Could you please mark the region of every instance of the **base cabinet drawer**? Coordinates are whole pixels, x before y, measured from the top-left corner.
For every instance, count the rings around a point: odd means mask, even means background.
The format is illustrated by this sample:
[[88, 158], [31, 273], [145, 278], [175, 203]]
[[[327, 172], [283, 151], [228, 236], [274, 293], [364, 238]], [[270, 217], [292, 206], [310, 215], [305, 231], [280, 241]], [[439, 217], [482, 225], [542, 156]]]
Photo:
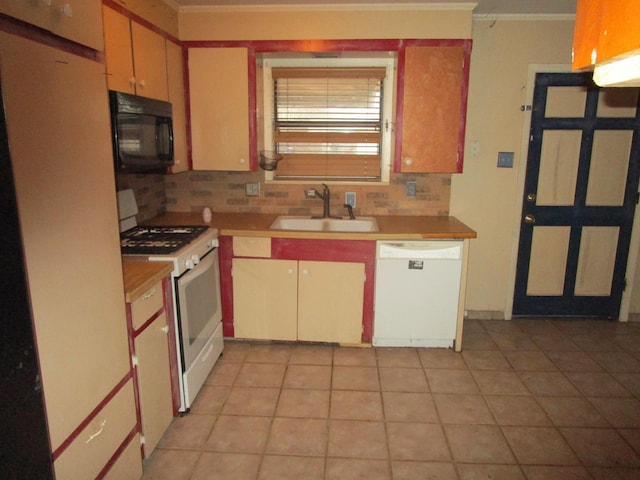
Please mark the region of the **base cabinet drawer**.
[[[89, 423], [55, 461], [54, 466], [56, 478], [65, 480], [74, 479], [83, 480], [96, 477], [109, 463], [127, 437], [136, 427], [137, 421], [136, 416], [133, 383], [130, 379]], [[122, 479], [135, 478], [135, 472], [123, 472]], [[138, 446], [138, 457], [141, 465], [140, 451]]]

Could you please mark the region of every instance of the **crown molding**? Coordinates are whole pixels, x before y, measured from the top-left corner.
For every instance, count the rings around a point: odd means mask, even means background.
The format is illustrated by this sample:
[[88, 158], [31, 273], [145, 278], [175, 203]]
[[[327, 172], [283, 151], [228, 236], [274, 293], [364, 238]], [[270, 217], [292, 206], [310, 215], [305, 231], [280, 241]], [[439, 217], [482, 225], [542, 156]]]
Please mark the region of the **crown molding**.
[[493, 22], [498, 20], [505, 21], [575, 21], [575, 14], [473, 14], [472, 17], [473, 21], [489, 21]]
[[[203, 6], [182, 6], [178, 8], [181, 13], [198, 13], [259, 12], [332, 11], [422, 11], [471, 11], [475, 8], [477, 4], [473, 2], [447, 3], [402, 3], [388, 2], [390, 3], [370, 4], [359, 3], [341, 4], [298, 4], [276, 5], [239, 5], [235, 6], [229, 5]], [[173, 0], [163, 0], [169, 2]]]

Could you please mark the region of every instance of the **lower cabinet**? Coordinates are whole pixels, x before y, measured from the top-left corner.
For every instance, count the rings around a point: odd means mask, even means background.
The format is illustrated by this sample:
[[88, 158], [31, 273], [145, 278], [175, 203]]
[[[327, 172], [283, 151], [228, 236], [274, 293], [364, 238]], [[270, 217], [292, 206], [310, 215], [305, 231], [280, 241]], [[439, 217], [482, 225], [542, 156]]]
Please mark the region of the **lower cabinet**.
[[365, 268], [364, 263], [243, 258], [234, 258], [232, 262], [233, 288], [234, 334], [239, 338], [283, 340], [294, 340], [347, 343], [360, 343], [362, 335]]
[[114, 452], [118, 452], [125, 438], [125, 446], [130, 446], [138, 456], [128, 461], [120, 455], [115, 464], [107, 471], [112, 478], [117, 474], [122, 479], [132, 479], [139, 478], [142, 473], [138, 436], [132, 428], [136, 423], [136, 414], [133, 383], [130, 379], [101, 409], [91, 420], [57, 459], [54, 464], [56, 478], [63, 479], [83, 479], [96, 478], [100, 476], [105, 466], [109, 464]]
[[133, 339], [133, 355], [137, 384], [144, 457], [148, 458], [154, 450], [173, 418], [173, 409], [171, 375], [171, 364], [169, 354], [169, 341], [168, 334], [170, 330], [167, 324], [167, 316], [164, 310], [164, 298], [162, 282], [158, 282], [130, 304], [131, 328]]

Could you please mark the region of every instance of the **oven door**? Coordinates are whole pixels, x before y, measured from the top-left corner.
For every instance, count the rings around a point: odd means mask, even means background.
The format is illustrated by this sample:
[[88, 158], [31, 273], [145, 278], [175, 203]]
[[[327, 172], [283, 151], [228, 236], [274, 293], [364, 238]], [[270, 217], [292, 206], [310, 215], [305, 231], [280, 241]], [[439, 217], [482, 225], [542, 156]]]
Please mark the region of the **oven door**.
[[176, 293], [176, 302], [178, 317], [178, 329], [180, 338], [182, 366], [183, 372], [188, 371], [198, 355], [212, 336], [216, 327], [221, 321], [222, 317], [219, 278], [218, 249], [213, 249], [192, 269], [175, 279]]

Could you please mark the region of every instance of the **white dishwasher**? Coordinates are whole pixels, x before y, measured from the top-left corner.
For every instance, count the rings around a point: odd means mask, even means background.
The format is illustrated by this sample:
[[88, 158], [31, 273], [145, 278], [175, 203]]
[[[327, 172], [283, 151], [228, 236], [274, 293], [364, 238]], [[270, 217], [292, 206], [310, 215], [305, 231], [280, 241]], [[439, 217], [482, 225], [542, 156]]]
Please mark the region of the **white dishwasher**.
[[377, 250], [375, 288], [375, 308], [373, 338], [373, 346], [453, 347], [456, 334], [462, 263], [463, 241], [451, 240], [421, 240], [417, 241], [377, 241]]

